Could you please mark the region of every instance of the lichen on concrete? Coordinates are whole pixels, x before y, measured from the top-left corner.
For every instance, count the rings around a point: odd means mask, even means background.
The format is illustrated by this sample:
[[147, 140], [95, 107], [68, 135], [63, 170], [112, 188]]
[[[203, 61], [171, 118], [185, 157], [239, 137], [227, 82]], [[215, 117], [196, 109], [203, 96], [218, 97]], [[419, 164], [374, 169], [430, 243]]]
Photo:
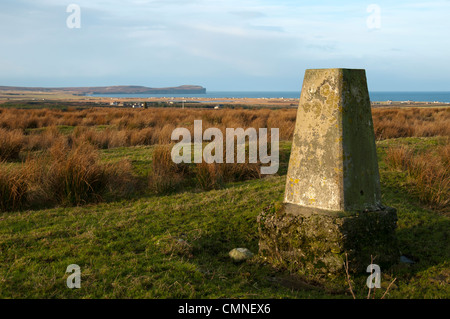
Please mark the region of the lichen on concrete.
[[287, 178], [285, 198], [285, 202], [311, 207], [332, 210], [354, 210], [377, 209], [381, 204], [378, 169], [369, 96], [364, 70], [334, 69], [306, 70], [299, 106]]
[[260, 237], [259, 246], [259, 253], [271, 264], [285, 268], [302, 275], [316, 279], [342, 272], [346, 253], [353, 272], [364, 271], [371, 262], [371, 258], [376, 258], [376, 263], [384, 267], [398, 262], [399, 254], [396, 241], [395, 232], [397, 217], [395, 209], [385, 207], [379, 211], [365, 212], [338, 212], [302, 207], [286, 203], [267, 206], [258, 217], [259, 233]]

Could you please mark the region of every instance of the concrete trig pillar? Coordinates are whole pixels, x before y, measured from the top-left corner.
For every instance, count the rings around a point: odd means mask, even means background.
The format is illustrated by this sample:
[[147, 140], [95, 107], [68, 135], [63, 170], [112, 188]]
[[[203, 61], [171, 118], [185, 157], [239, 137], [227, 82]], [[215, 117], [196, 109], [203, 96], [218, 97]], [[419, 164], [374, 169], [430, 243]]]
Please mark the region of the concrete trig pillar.
[[281, 264], [305, 274], [336, 273], [342, 269], [345, 253], [349, 255], [351, 269], [364, 270], [371, 262], [371, 256], [376, 257], [374, 263], [387, 264], [395, 262], [399, 255], [396, 247], [395, 232], [397, 218], [395, 209], [382, 206], [381, 202], [380, 183], [370, 101], [367, 85], [365, 71], [357, 69], [312, 69], [306, 71], [299, 104], [287, 176], [284, 202], [267, 208], [258, 217], [260, 236], [260, 253], [273, 263]]

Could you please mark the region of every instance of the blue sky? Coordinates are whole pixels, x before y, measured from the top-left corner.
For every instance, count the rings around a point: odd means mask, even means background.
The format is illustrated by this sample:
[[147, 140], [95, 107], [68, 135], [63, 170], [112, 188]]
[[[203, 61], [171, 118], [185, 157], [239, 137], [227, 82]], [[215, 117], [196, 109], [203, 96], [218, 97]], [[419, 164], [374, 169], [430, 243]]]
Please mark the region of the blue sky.
[[[158, 87], [192, 84], [202, 85], [210, 91], [242, 90], [300, 91], [305, 68], [366, 68], [370, 91], [450, 91], [450, 1], [355, 1], [183, 0], [1, 0], [0, 8], [0, 85], [35, 86], [72, 86], [139, 85]], [[65, 12], [69, 3], [80, 6], [80, 28], [68, 28], [66, 22], [71, 13]], [[378, 16], [375, 11], [366, 11], [371, 3], [380, 9]], [[375, 25], [367, 20], [381, 22]]]

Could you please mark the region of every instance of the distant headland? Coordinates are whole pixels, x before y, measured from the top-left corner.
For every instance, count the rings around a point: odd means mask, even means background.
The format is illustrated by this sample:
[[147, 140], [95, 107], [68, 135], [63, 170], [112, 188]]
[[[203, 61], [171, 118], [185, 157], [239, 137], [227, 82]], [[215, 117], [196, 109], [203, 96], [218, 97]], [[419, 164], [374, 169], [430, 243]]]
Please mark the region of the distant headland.
[[17, 91], [40, 92], [59, 92], [70, 93], [78, 95], [99, 94], [202, 94], [206, 93], [206, 88], [196, 85], [183, 85], [175, 87], [153, 88], [142, 86], [113, 86], [91, 87], [62, 87], [58, 88], [36, 87], [26, 87], [4, 86], [0, 86], [0, 91]]

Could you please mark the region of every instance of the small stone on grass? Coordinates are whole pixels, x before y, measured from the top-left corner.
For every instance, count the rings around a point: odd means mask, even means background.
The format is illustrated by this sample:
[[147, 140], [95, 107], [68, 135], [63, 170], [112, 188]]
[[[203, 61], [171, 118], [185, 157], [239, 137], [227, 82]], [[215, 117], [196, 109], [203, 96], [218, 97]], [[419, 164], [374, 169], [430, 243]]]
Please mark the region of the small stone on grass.
[[249, 250], [246, 248], [235, 248], [229, 252], [229, 256], [234, 260], [232, 261], [239, 262], [244, 261], [248, 259], [253, 257], [254, 254]]

